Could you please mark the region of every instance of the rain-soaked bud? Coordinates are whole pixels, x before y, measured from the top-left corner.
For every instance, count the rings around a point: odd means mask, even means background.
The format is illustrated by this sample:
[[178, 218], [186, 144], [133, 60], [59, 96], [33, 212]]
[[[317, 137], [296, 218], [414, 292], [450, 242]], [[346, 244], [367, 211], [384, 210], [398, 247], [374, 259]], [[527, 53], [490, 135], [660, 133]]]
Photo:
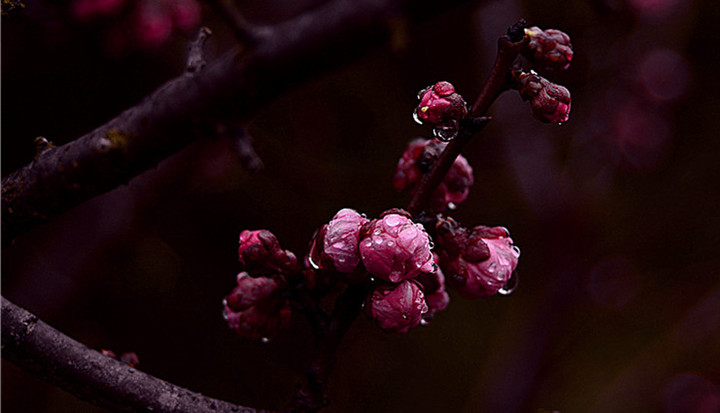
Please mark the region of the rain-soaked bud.
[[268, 340], [274, 337], [280, 329], [284, 328], [289, 324], [291, 313], [288, 300], [281, 295], [286, 287], [285, 283], [281, 276], [251, 278], [247, 273], [243, 272], [236, 277], [237, 285], [229, 295], [225, 298], [223, 315], [229, 326], [244, 338]]
[[565, 70], [569, 67], [573, 57], [573, 52], [570, 37], [565, 33], [559, 30], [551, 29], [542, 30], [538, 27], [525, 28], [525, 34], [530, 39], [522, 53], [538, 70]]
[[422, 317], [428, 310], [422, 290], [415, 281], [406, 280], [398, 284], [381, 284], [369, 296], [364, 308], [365, 314], [374, 321], [377, 326], [387, 332], [394, 332], [405, 333], [411, 328], [420, 324]]
[[[394, 188], [401, 191], [407, 190], [410, 194], [414, 194], [423, 175], [429, 172], [433, 165], [448, 143], [419, 138], [412, 141], [408, 146], [398, 162], [392, 181]], [[455, 205], [465, 200], [469, 193], [469, 187], [474, 183], [473, 171], [465, 157], [459, 155], [455, 160], [443, 180], [434, 191], [429, 202], [432, 209], [438, 212], [443, 211], [447, 208], [453, 209]]]
[[275, 273], [290, 273], [299, 270], [296, 256], [291, 252], [287, 250], [283, 250], [274, 234], [267, 230], [243, 230], [239, 237], [239, 246], [238, 250], [239, 260], [245, 270], [253, 275], [267, 275]]
[[410, 214], [401, 210], [390, 210], [382, 214], [380, 219], [376, 219], [364, 226], [361, 232], [360, 251], [361, 259], [368, 272], [381, 279], [395, 283], [416, 277], [421, 272], [433, 272], [433, 261], [430, 244], [431, 240], [421, 224], [416, 224], [409, 218]]
[[[434, 272], [420, 274], [416, 279], [422, 285], [428, 310], [422, 317], [422, 321], [423, 325], [428, 325], [433, 318], [435, 313], [445, 309], [449, 304], [450, 299], [449, 295], [446, 291], [445, 284], [445, 278], [441, 269], [436, 265]], [[439, 258], [437, 254], [433, 254], [435, 264], [439, 263]]]
[[519, 248], [514, 245], [508, 231], [503, 227], [495, 227], [477, 226], [469, 230], [461, 226], [451, 219], [440, 218], [437, 226], [438, 236], [438, 247], [441, 267], [447, 277], [447, 283], [458, 291], [464, 298], [479, 298], [489, 296], [503, 290], [509, 283], [517, 265], [520, 253]]
[[445, 141], [452, 140], [458, 133], [461, 121], [468, 115], [467, 105], [462, 96], [455, 92], [454, 86], [450, 83], [445, 81], [441, 81], [420, 91], [418, 95], [420, 102], [414, 112], [414, 119], [420, 124], [427, 124], [433, 127], [433, 133], [437, 138]]
[[360, 237], [360, 231], [363, 225], [370, 221], [367, 218], [353, 209], [345, 208], [338, 211], [328, 224], [322, 226], [313, 239], [308, 257], [309, 264], [315, 269], [320, 269], [334, 271], [349, 275], [345, 278], [349, 280], [362, 277], [366, 274], [360, 263], [361, 259], [358, 245]]
[[563, 86], [555, 84], [533, 72], [528, 73], [524, 72], [515, 72], [514, 76], [517, 83], [517, 88], [523, 100], [529, 100], [535, 118], [543, 122], [562, 123], [568, 120], [571, 107], [571, 96], [569, 90]]

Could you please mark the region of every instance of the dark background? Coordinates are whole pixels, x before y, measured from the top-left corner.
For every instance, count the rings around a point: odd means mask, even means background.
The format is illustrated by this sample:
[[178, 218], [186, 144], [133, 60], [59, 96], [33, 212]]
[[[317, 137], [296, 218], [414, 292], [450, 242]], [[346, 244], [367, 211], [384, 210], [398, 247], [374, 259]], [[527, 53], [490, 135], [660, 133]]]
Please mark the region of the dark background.
[[[308, 365], [313, 342], [308, 323], [300, 316], [270, 344], [243, 341], [227, 328], [221, 316], [221, 300], [235, 284], [237, 236], [242, 229], [270, 228], [284, 247], [304, 256], [312, 232], [342, 207], [352, 207], [373, 216], [388, 208], [406, 205], [409, 197], [391, 190], [390, 177], [407, 141], [430, 132], [411, 120], [418, 90], [439, 80], [450, 80], [467, 100], [474, 99], [493, 62], [497, 36], [521, 16], [534, 25], [559, 28], [571, 35], [576, 55], [569, 72], [553, 79], [572, 90], [572, 119], [563, 126], [540, 124], [516, 93], [505, 93], [490, 110], [495, 120], [463, 152], [475, 170], [475, 185], [454, 216], [466, 225], [505, 225], [521, 249], [519, 289], [510, 296], [468, 302], [451, 292], [451, 304], [430, 326], [395, 335], [384, 334], [363, 317], [357, 320], [340, 348], [331, 384], [331, 412], [459, 411], [464, 412], [533, 412], [543, 409], [569, 412], [717, 412], [720, 407], [720, 131], [718, 2], [682, 0], [474, 1], [421, 24], [394, 19], [392, 41], [364, 57], [291, 90], [262, 109], [248, 125], [265, 168], [260, 173], [247, 174], [227, 142], [205, 138], [119, 188], [89, 201], [2, 249], [2, 295], [92, 348], [137, 352], [141, 370], [210, 396], [256, 407], [279, 408], [289, 400]], [[103, 40], [107, 22], [79, 22], [70, 18], [64, 6], [32, 1], [25, 10], [2, 20], [2, 174], [7, 174], [32, 160], [36, 135], [61, 145], [97, 127], [183, 71], [188, 34], [178, 32], [163, 47], [114, 53]], [[57, 412], [102, 411], [2, 361], [2, 407], [4, 412]], [[266, 23], [278, 22], [320, 2], [275, 1], [238, 2], [249, 20]], [[203, 9], [203, 22], [216, 32], [208, 44], [210, 59], [229, 49], [235, 40], [211, 10]]]

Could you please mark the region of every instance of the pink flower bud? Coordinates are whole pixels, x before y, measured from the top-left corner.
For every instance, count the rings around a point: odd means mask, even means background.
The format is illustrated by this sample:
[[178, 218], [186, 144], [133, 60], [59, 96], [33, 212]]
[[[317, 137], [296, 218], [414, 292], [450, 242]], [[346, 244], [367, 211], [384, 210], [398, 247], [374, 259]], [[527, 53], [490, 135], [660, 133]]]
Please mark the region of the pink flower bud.
[[239, 260], [245, 270], [254, 275], [270, 274], [275, 273], [290, 273], [298, 270], [297, 259], [293, 253], [287, 250], [283, 250], [274, 234], [267, 230], [245, 230], [240, 233], [239, 242], [240, 244], [238, 250]]
[[423, 314], [428, 311], [423, 292], [416, 282], [406, 280], [399, 284], [384, 284], [378, 287], [373, 291], [365, 305], [365, 314], [373, 320], [378, 327], [387, 332], [396, 332], [405, 333], [411, 328], [417, 326], [420, 322]]
[[477, 226], [470, 230], [462, 227], [450, 219], [439, 219], [438, 224], [438, 244], [440, 252], [440, 264], [448, 278], [448, 283], [453, 287], [465, 298], [478, 298], [493, 295], [503, 288], [509, 282], [513, 272], [517, 267], [520, 251], [513, 243], [507, 230], [503, 227], [493, 227]]
[[[446, 143], [435, 140], [426, 140], [421, 138], [412, 141], [408, 146], [398, 162], [392, 182], [394, 187], [398, 190], [407, 190], [413, 195], [424, 173], [429, 172], [432, 166], [447, 145]], [[430, 204], [431, 208], [439, 212], [444, 210], [452, 204], [457, 204], [465, 200], [469, 193], [469, 188], [474, 181], [472, 168], [463, 156], [459, 155], [456, 159], [441, 183], [434, 191], [431, 197]]]
[[234, 329], [240, 336], [252, 339], [270, 339], [276, 335], [278, 331], [289, 324], [291, 314], [288, 300], [281, 296], [282, 291], [286, 288], [284, 280], [280, 277], [262, 277], [254, 278], [243, 272], [237, 275], [237, 285], [224, 301], [224, 309], [223, 314], [230, 328]]
[[[424, 273], [419, 275], [416, 279], [422, 285], [424, 292], [426, 304], [428, 305], [428, 312], [423, 315], [424, 326], [429, 324], [437, 311], [444, 310], [449, 304], [450, 298], [445, 288], [445, 278], [441, 269], [436, 265], [434, 273]], [[439, 258], [437, 254], [433, 254], [435, 264], [439, 263]]]
[[308, 257], [310, 264], [319, 269], [333, 270], [343, 273], [352, 273], [359, 269], [360, 257], [358, 245], [362, 226], [370, 221], [355, 210], [348, 208], [344, 208], [337, 213], [329, 223], [321, 228], [314, 240]]
[[248, 272], [241, 272], [236, 276], [237, 285], [230, 294], [226, 298], [226, 304], [232, 311], [242, 311], [269, 297], [278, 290], [280, 285], [279, 278], [261, 277], [254, 278], [249, 276]]
[[524, 101], [529, 99], [534, 117], [539, 120], [545, 122], [562, 123], [568, 121], [571, 105], [571, 97], [568, 89], [560, 85], [555, 84], [540, 76], [533, 72], [529, 73], [520, 72], [515, 74], [519, 92]]
[[414, 119], [421, 124], [428, 124], [433, 126], [433, 132], [435, 136], [442, 140], [451, 140], [456, 136], [459, 128], [459, 122], [467, 116], [468, 112], [466, 103], [460, 94], [456, 93], [453, 85], [445, 81], [441, 81], [432, 86], [422, 90], [418, 95], [420, 102], [414, 113]]
[[526, 36], [530, 39], [523, 53], [540, 71], [545, 70], [567, 70], [573, 57], [573, 51], [569, 36], [565, 33], [559, 30], [553, 29], [541, 30], [538, 26], [525, 29]]
[[200, 5], [194, 0], [175, 0], [170, 4], [172, 20], [174, 26], [182, 30], [189, 30], [195, 28], [200, 23], [201, 13]]
[[138, 42], [142, 47], [153, 48], [160, 46], [168, 40], [172, 32], [172, 19], [168, 11], [158, 5], [153, 3], [148, 5], [144, 4], [137, 8], [135, 14], [135, 34]]
[[391, 210], [384, 213], [380, 219], [373, 220], [370, 224], [365, 226], [361, 234], [360, 251], [361, 259], [367, 270], [373, 275], [386, 281], [395, 282], [413, 278], [423, 272], [433, 272], [433, 264], [429, 236], [421, 225], [413, 223], [403, 211], [399, 210], [395, 211]]

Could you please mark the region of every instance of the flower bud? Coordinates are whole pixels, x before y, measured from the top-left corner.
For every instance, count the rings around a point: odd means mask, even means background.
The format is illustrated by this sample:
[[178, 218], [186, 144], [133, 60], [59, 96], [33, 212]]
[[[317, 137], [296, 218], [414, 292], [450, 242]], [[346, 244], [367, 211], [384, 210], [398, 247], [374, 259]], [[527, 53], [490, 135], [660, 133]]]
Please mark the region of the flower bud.
[[428, 311], [423, 292], [418, 284], [413, 281], [406, 280], [399, 284], [382, 284], [373, 291], [365, 305], [365, 314], [374, 321], [377, 326], [387, 332], [396, 332], [405, 333], [411, 328], [417, 326], [420, 322], [423, 314]]
[[[448, 144], [434, 140], [426, 140], [421, 138], [412, 141], [408, 146], [398, 162], [392, 182], [394, 187], [398, 190], [407, 190], [413, 195], [424, 173], [429, 172], [433, 164]], [[435, 189], [430, 200], [430, 207], [436, 211], [442, 211], [452, 204], [457, 204], [465, 200], [469, 193], [469, 188], [474, 181], [472, 168], [463, 156], [459, 154], [442, 181]]]
[[279, 330], [285, 327], [289, 324], [291, 314], [288, 300], [280, 295], [285, 288], [285, 282], [280, 276], [270, 277], [260, 277], [254, 278], [243, 272], [237, 276], [237, 285], [224, 301], [224, 310], [223, 314], [229, 326], [237, 332], [242, 337], [253, 339], [269, 339], [275, 336]]
[[562, 123], [568, 121], [571, 105], [571, 97], [568, 89], [560, 85], [555, 84], [540, 76], [533, 72], [528, 73], [522, 72], [514, 74], [517, 84], [518, 90], [523, 100], [529, 100], [535, 118], [543, 122]]
[[467, 105], [462, 96], [456, 93], [453, 85], [445, 81], [441, 81], [419, 92], [418, 97], [421, 100], [414, 113], [414, 119], [421, 124], [428, 124], [432, 126], [434, 135], [442, 140], [452, 140], [457, 134], [460, 121], [466, 117], [468, 113]]
[[489, 296], [496, 293], [508, 283], [518, 263], [520, 251], [513, 243], [507, 230], [503, 227], [495, 227], [477, 226], [470, 230], [461, 227], [451, 220], [441, 219], [438, 223], [438, 244], [440, 252], [440, 263], [443, 270], [448, 277], [448, 284], [457, 289], [464, 298], [477, 298]]
[[529, 40], [526, 47], [522, 52], [524, 56], [530, 60], [537, 69], [541, 71], [546, 70], [567, 70], [573, 57], [573, 51], [569, 36], [565, 33], [559, 30], [553, 29], [542, 30], [538, 27], [525, 28], [525, 33]]
[[[422, 317], [425, 325], [429, 324], [437, 311], [444, 310], [448, 306], [450, 299], [449, 295], [446, 291], [445, 286], [445, 278], [441, 269], [436, 265], [434, 272], [420, 274], [416, 279], [422, 285], [428, 310]], [[437, 254], [433, 254], [435, 264], [439, 263], [439, 258]]]
[[361, 259], [367, 270], [373, 275], [386, 281], [395, 282], [413, 278], [423, 272], [433, 272], [433, 264], [429, 236], [421, 225], [414, 223], [408, 218], [409, 214], [401, 210], [391, 210], [384, 213], [381, 218], [374, 220], [365, 226], [361, 232], [360, 251]]
[[238, 250], [239, 260], [245, 270], [249, 272], [253, 275], [267, 275], [275, 273], [290, 273], [298, 270], [297, 259], [293, 253], [287, 250], [283, 250], [274, 234], [267, 230], [245, 230], [240, 233], [239, 242], [240, 244]]
[[353, 273], [358, 270], [364, 272], [359, 266], [361, 260], [358, 245], [360, 237], [360, 230], [369, 220], [353, 209], [345, 208], [339, 211], [328, 224], [321, 227], [311, 245], [311, 249], [308, 259], [311, 265], [320, 269], [332, 270], [342, 273]]

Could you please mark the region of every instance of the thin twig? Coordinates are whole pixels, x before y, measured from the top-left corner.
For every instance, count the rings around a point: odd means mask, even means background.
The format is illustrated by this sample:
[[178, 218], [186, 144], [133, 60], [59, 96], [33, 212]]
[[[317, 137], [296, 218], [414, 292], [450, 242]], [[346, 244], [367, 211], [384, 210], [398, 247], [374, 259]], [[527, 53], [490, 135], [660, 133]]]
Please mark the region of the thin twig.
[[217, 12], [220, 16], [228, 25], [232, 29], [235, 36], [242, 46], [251, 47], [257, 40], [257, 36], [254, 29], [244, 18], [232, 0], [208, 0], [208, 2]]
[[270, 413], [267, 411], [237, 405], [205, 396], [175, 385], [145, 373], [119, 361], [91, 349], [54, 329], [24, 309], [2, 297], [2, 357], [47, 381], [86, 401], [117, 411], [142, 411], [184, 413]]
[[206, 64], [206, 61], [204, 57], [204, 47], [208, 37], [212, 35], [212, 31], [207, 27], [203, 26], [200, 29], [196, 40], [190, 43], [188, 47], [188, 56], [186, 70], [189, 73], [194, 73], [198, 72], [204, 68]]

